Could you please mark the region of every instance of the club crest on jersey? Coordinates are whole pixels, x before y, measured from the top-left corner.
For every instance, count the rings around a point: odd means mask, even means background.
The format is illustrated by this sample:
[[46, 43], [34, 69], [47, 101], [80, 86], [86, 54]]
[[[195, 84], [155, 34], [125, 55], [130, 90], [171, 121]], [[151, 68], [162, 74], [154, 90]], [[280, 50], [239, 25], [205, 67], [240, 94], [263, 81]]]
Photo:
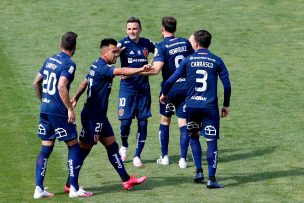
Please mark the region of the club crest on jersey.
[[99, 136], [100, 135], [96, 134], [94, 136], [94, 142], [98, 142], [99, 140]]
[[124, 114], [124, 109], [119, 109], [119, 116], [123, 116]]
[[143, 52], [144, 56], [147, 57], [149, 53], [148, 50], [144, 49]]

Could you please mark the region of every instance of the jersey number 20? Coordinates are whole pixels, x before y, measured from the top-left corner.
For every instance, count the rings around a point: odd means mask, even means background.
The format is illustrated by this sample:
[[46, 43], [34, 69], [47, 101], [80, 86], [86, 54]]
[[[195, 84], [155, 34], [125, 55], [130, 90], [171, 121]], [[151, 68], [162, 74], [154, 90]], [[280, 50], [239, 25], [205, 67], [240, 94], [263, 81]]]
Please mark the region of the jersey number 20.
[[53, 72], [49, 73], [49, 71], [45, 70], [43, 70], [43, 74], [47, 77], [43, 80], [43, 93], [46, 93], [50, 95], [54, 95], [56, 92], [56, 88], [55, 86], [57, 82], [56, 74]]

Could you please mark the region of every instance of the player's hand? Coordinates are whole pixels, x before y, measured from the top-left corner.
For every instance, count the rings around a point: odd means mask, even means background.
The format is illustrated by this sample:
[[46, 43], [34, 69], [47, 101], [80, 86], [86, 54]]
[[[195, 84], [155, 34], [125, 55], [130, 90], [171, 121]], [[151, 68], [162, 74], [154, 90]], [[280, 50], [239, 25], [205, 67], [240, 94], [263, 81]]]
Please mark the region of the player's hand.
[[121, 77], [120, 75], [120, 79], [123, 80], [124, 80], [128, 78], [132, 76], [126, 76], [122, 75]]
[[78, 101], [74, 98], [76, 97], [73, 97], [72, 100], [69, 101], [72, 103], [72, 107], [75, 108], [77, 104]]
[[118, 47], [118, 56], [124, 51], [126, 47]]
[[143, 72], [148, 72], [154, 70], [154, 67], [153, 69], [151, 64], [147, 64], [142, 67], [143, 68]]
[[225, 107], [223, 106], [221, 110], [221, 118], [227, 117], [229, 114], [229, 107]]
[[68, 109], [68, 123], [75, 123], [75, 116], [74, 109], [72, 108], [70, 109]]
[[162, 93], [159, 99], [162, 104], [165, 104], [167, 100], [167, 96], [166, 96], [163, 94]]

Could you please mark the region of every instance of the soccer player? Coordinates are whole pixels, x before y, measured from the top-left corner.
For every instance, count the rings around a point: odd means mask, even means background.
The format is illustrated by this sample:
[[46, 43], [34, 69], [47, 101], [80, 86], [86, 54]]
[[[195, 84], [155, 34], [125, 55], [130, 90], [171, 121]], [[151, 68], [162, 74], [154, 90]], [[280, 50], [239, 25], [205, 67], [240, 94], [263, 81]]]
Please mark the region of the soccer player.
[[[82, 166], [84, 160], [90, 152], [93, 146], [99, 141], [104, 145], [107, 151], [109, 160], [123, 181], [122, 186], [123, 184], [124, 189], [129, 190], [135, 185], [140, 184], [146, 180], [145, 176], [137, 178], [129, 176], [125, 169], [124, 165], [119, 154], [119, 147], [115, 139], [112, 127], [107, 117], [108, 100], [111, 90], [113, 78], [117, 75], [123, 75], [127, 76], [142, 72], [149, 69], [151, 67], [133, 68], [116, 68], [110, 64], [115, 64], [119, 54], [119, 49], [116, 40], [108, 38], [102, 40], [100, 45], [101, 57], [94, 62], [90, 67], [85, 80], [81, 84], [72, 100], [75, 107], [79, 98], [87, 88], [87, 99], [85, 104], [81, 113], [81, 122], [83, 126], [80, 137], [80, 144], [81, 150], [80, 157]], [[64, 190], [68, 191], [68, 182]]]
[[78, 184], [78, 177], [80, 168], [78, 156], [79, 152], [79, 146], [76, 129], [74, 109], [70, 100], [69, 93], [69, 89], [74, 77], [76, 65], [71, 59], [75, 52], [76, 48], [76, 44], [77, 34], [73, 32], [67, 32], [62, 36], [61, 43], [61, 52], [57, 55], [52, 56], [47, 59], [38, 73], [33, 83], [37, 96], [41, 103], [40, 119], [39, 123], [38, 134], [42, 141], [41, 151], [36, 160], [36, 187], [34, 193], [34, 198], [37, 199], [45, 197], [51, 197], [55, 194], [46, 191], [43, 184], [49, 157], [53, 149], [56, 137], [60, 141], [64, 141], [68, 147], [68, 160], [69, 180], [71, 184], [70, 197], [83, 197], [92, 196], [93, 193], [84, 191]]
[[[137, 119], [137, 144], [135, 153], [133, 159], [133, 163], [135, 167], [140, 167], [143, 165], [141, 159], [141, 153], [144, 147], [147, 135], [148, 118], [151, 117], [150, 106], [151, 108], [151, 96], [148, 76], [141, 75], [137, 74], [126, 78], [122, 78], [120, 82], [119, 100], [118, 109], [118, 117], [121, 122], [120, 129], [122, 144], [119, 152], [123, 161], [127, 161], [128, 139], [130, 132], [130, 128], [132, 121], [136, 116]], [[141, 23], [139, 19], [135, 17], [132, 17], [127, 20], [126, 27], [127, 36], [119, 41], [118, 46], [123, 50], [120, 56], [121, 67], [141, 67], [146, 64], [148, 64], [148, 56], [150, 52], [154, 53], [155, 46], [150, 40], [140, 37], [142, 30]]]
[[[180, 148], [181, 146], [179, 165], [180, 168], [186, 168], [187, 166], [186, 158], [190, 139], [186, 124], [185, 102], [187, 87], [187, 83], [185, 77], [182, 75], [176, 82], [168, 95], [168, 99], [166, 104], [160, 103], [160, 118], [159, 137], [162, 155], [156, 162], [163, 165], [169, 164], [168, 150], [169, 140], [169, 128], [171, 121], [171, 115], [176, 114], [180, 131]], [[162, 75], [163, 79], [161, 86], [162, 88], [166, 81], [174, 72], [176, 70], [183, 59], [194, 52], [189, 41], [184, 38], [178, 38], [174, 36], [176, 29], [177, 22], [175, 18], [170, 16], [167, 16], [162, 18], [162, 25], [161, 32], [164, 38], [163, 41], [156, 45], [156, 49], [153, 60], [153, 66], [154, 70], [149, 74], [158, 74], [162, 69]]]
[[223, 186], [216, 181], [215, 177], [218, 160], [218, 154], [217, 141], [219, 138], [219, 124], [220, 120], [217, 93], [217, 84], [218, 76], [221, 80], [224, 88], [224, 99], [223, 106], [221, 110], [221, 118], [228, 116], [231, 91], [231, 87], [229, 78], [229, 74], [222, 59], [212, 53], [208, 49], [212, 36], [207, 30], [200, 30], [190, 37], [190, 41], [196, 52], [182, 61], [179, 67], [171, 77], [167, 81], [164, 85], [163, 92], [160, 98], [160, 102], [164, 103], [171, 87], [177, 79], [186, 73], [187, 77], [188, 88], [186, 102], [187, 127], [190, 132], [191, 138], [190, 144], [191, 146], [194, 160], [197, 170], [197, 174], [193, 181], [198, 182], [202, 182], [204, 178], [201, 160], [202, 152], [201, 146], [199, 140], [200, 131], [207, 141], [207, 152], [208, 174], [209, 176], [207, 184], [207, 188], [222, 188]]

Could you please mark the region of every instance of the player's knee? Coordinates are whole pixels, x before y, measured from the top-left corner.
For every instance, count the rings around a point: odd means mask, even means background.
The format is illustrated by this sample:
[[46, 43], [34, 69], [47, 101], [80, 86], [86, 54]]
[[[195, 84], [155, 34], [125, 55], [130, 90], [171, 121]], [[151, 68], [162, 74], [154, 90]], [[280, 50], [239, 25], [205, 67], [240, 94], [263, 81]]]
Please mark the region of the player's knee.
[[200, 128], [199, 124], [196, 123], [192, 121], [190, 122], [188, 122], [187, 125], [187, 130], [189, 131], [190, 137], [195, 138], [199, 137], [200, 135]]
[[162, 125], [170, 125], [171, 121], [171, 119], [172, 118], [161, 115], [160, 122]]

